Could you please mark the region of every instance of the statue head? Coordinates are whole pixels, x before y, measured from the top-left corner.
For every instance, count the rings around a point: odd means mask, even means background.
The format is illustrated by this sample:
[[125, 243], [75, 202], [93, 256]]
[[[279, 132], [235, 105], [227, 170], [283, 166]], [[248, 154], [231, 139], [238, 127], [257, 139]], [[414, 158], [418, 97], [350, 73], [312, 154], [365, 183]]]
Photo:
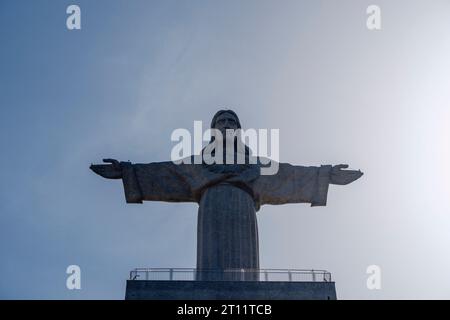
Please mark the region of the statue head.
[[211, 128], [213, 129], [217, 129], [221, 132], [224, 137], [227, 129], [231, 129], [235, 130], [237, 129], [241, 129], [241, 125], [239, 119], [237, 115], [234, 111], [230, 110], [219, 110], [214, 116], [211, 123]]

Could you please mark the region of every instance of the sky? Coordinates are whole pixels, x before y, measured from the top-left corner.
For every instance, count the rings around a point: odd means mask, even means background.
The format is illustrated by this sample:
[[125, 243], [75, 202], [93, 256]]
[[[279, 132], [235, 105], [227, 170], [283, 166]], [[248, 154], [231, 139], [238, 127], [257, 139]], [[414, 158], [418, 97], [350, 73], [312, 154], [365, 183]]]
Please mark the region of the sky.
[[[0, 224], [0, 299], [123, 299], [129, 271], [137, 267], [196, 267], [196, 203], [162, 203], [126, 204], [121, 181], [104, 180], [90, 171], [88, 166], [107, 157], [140, 163], [169, 160], [174, 145], [169, 136], [177, 128], [193, 129], [194, 119], [208, 124], [216, 111], [226, 107], [236, 111], [244, 128], [280, 129], [280, 161], [294, 164], [311, 165], [348, 163], [352, 169], [361, 169], [365, 174], [361, 179], [347, 186], [330, 185], [327, 206], [310, 208], [306, 203], [263, 207], [258, 213], [261, 268], [326, 269], [332, 273], [339, 299], [450, 299], [450, 128], [450, 2], [445, 0], [377, 0], [313, 1], [235, 0], [147, 1], [141, 0], [49, 1], [0, 0], [0, 8]], [[66, 29], [66, 7], [76, 3], [81, 9], [81, 30]], [[366, 8], [373, 3], [381, 8], [382, 30], [368, 30]], [[81, 269], [81, 290], [66, 289], [66, 267], [77, 264]], [[367, 268], [374, 264], [381, 268], [381, 289], [369, 291]]]

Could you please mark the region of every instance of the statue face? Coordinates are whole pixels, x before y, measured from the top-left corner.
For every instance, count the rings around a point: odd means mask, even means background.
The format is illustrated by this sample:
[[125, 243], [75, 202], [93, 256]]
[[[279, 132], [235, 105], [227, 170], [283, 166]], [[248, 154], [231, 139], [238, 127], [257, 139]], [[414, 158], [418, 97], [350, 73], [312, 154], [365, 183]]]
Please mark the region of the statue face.
[[222, 114], [216, 119], [215, 126], [216, 129], [220, 130], [224, 138], [226, 135], [226, 131], [227, 129], [231, 129], [235, 130], [238, 129], [238, 123], [236, 118], [231, 114], [226, 112]]

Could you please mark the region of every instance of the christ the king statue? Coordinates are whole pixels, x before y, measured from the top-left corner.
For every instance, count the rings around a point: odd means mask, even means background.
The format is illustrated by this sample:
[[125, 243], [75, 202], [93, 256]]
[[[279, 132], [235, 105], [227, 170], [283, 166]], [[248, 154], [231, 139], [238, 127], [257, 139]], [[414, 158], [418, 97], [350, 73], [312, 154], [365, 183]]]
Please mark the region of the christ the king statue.
[[[271, 175], [261, 175], [262, 160], [254, 164], [226, 164], [186, 163], [176, 164], [172, 161], [143, 164], [133, 164], [129, 162], [122, 162], [112, 159], [104, 159], [105, 164], [89, 167], [97, 174], [108, 179], [122, 179], [127, 203], [141, 203], [145, 201], [194, 202], [199, 203], [197, 235], [197, 270], [217, 270], [221, 271], [241, 269], [250, 270], [259, 270], [258, 231], [256, 213], [263, 204], [277, 205], [291, 203], [309, 203], [313, 206], [325, 206], [329, 184], [346, 185], [358, 179], [364, 174], [360, 171], [344, 170], [348, 165], [323, 165], [319, 167], [296, 166], [286, 163], [278, 163], [278, 173]], [[241, 128], [239, 118], [232, 110], [220, 110], [212, 119], [211, 128], [219, 130], [225, 136], [227, 130], [236, 130]], [[196, 280], [205, 280], [218, 279], [199, 272]], [[258, 280], [258, 275], [250, 272], [247, 280]], [[245, 158], [251, 157], [251, 150], [245, 146]], [[223, 153], [229, 153], [229, 149]]]

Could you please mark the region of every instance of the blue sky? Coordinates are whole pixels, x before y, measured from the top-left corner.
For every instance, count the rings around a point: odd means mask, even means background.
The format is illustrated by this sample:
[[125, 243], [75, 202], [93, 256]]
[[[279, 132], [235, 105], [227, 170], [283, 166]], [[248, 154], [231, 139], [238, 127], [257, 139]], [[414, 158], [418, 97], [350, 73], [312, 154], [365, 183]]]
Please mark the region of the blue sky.
[[[194, 119], [208, 123], [217, 109], [228, 106], [237, 112], [245, 128], [280, 128], [280, 160], [305, 165], [349, 163], [352, 168], [364, 170], [364, 178], [346, 187], [331, 186], [327, 208], [310, 208], [305, 205], [266, 206], [259, 213], [261, 268], [306, 268], [329, 269], [335, 278], [339, 298], [450, 298], [450, 277], [443, 271], [450, 268], [450, 259], [445, 255], [450, 244], [450, 178], [449, 84], [450, 65], [450, 3], [446, 1], [378, 1], [382, 11], [382, 31], [367, 31], [365, 10], [372, 1], [142, 1], [5, 1], [0, 2], [0, 134], [2, 178], [0, 184], [0, 298], [123, 299], [127, 274], [133, 267], [195, 267], [196, 205], [156, 203], [126, 205], [120, 181], [105, 181], [88, 170], [89, 164], [107, 157], [140, 162], [168, 161], [173, 144], [169, 136], [175, 128], [192, 129]], [[82, 267], [82, 290], [66, 290], [66, 267], [74, 263]], [[378, 264], [382, 271], [382, 291], [366, 290], [366, 266]], [[66, 6], [75, 3], [81, 7], [82, 30], [70, 31], [66, 28]]]

